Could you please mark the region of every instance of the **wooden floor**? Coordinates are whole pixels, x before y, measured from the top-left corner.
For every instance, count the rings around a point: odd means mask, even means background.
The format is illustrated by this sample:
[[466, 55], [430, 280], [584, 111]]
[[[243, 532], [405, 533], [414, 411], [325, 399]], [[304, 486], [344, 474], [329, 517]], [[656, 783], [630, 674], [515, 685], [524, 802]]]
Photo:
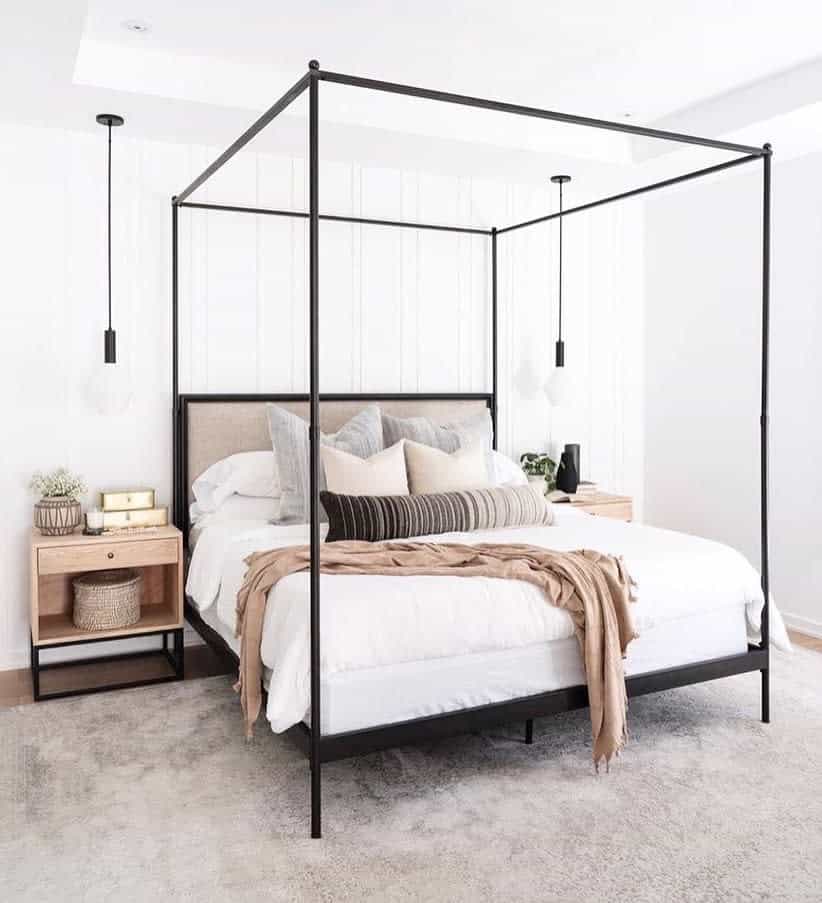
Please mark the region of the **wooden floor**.
[[798, 646], [822, 652], [822, 638], [814, 637], [805, 635], [792, 630], [789, 630], [788, 632], [792, 642]]
[[[67, 689], [74, 689], [108, 683], [123, 682], [160, 676], [169, 672], [169, 666], [157, 657], [70, 667], [41, 672], [41, 692], [54, 692]], [[0, 671], [0, 708], [34, 702], [29, 668], [10, 671]], [[186, 647], [185, 652], [185, 680], [229, 673], [221, 659], [206, 645]]]
[[[110, 662], [73, 668], [60, 669], [41, 674], [41, 687], [44, 692], [53, 692], [63, 689], [91, 686], [97, 683], [108, 683], [146, 678], [157, 675], [157, 668], [163, 669], [164, 664], [153, 659], [134, 659], [121, 662]], [[10, 671], [0, 671], [0, 708], [33, 702], [30, 671], [25, 669]], [[192, 646], [185, 649], [185, 679], [193, 679], [229, 673], [224, 663], [208, 646]], [[791, 640], [798, 646], [822, 652], [822, 638], [811, 637], [789, 630]]]

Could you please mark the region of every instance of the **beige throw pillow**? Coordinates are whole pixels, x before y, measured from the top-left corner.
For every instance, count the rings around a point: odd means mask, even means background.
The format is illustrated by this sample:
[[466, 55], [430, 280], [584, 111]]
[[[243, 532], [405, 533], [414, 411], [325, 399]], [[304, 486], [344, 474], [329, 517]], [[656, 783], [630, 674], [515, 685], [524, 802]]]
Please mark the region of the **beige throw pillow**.
[[486, 450], [479, 444], [469, 445], [450, 453], [409, 440], [405, 444], [405, 455], [410, 492], [415, 495], [448, 492], [484, 488], [491, 485], [488, 474]]
[[322, 446], [320, 452], [328, 490], [334, 493], [353, 496], [376, 495], [409, 495], [404, 450], [404, 442], [400, 441], [388, 448], [364, 459], [357, 456], [329, 446]]

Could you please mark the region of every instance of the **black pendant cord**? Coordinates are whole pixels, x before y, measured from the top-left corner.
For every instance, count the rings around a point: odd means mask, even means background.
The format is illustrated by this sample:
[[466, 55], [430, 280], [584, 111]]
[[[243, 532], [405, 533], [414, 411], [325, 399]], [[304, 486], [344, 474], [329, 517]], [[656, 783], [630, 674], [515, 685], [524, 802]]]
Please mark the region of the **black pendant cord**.
[[124, 118], [116, 114], [103, 113], [97, 115], [96, 120], [100, 125], [106, 126], [108, 131], [107, 178], [107, 295], [108, 325], [104, 335], [104, 361], [108, 364], [116, 364], [116, 335], [112, 325], [112, 161], [112, 128], [124, 125]]
[[555, 175], [551, 177], [551, 182], [559, 185], [559, 211], [558, 215], [559, 225], [559, 249], [558, 272], [559, 279], [558, 286], [558, 336], [555, 345], [555, 364], [557, 368], [564, 367], [565, 362], [564, 351], [564, 344], [562, 336], [563, 288], [563, 214], [564, 209], [563, 202], [563, 185], [571, 180], [570, 175]]
[[559, 277], [558, 290], [558, 341], [562, 344], [562, 300], [563, 278], [563, 219], [562, 215], [563, 211], [563, 183], [559, 182], [559, 249], [558, 272]]
[[112, 299], [111, 276], [112, 271], [111, 264], [111, 200], [112, 162], [112, 126], [110, 121], [108, 127], [108, 150], [107, 173], [107, 257], [108, 283], [108, 330], [112, 331]]

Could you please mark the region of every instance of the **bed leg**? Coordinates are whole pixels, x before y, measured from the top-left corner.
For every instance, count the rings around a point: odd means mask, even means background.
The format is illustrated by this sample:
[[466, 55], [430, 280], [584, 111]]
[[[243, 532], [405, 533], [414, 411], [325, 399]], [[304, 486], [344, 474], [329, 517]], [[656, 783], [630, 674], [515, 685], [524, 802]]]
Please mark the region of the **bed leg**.
[[527, 719], [525, 725], [525, 743], [529, 745], [533, 744], [533, 730], [534, 724], [533, 719]]
[[763, 723], [770, 723], [769, 688], [769, 668], [761, 669], [761, 719]]
[[311, 835], [312, 839], [318, 839], [322, 837], [321, 824], [321, 772], [319, 763], [312, 763], [311, 772]]

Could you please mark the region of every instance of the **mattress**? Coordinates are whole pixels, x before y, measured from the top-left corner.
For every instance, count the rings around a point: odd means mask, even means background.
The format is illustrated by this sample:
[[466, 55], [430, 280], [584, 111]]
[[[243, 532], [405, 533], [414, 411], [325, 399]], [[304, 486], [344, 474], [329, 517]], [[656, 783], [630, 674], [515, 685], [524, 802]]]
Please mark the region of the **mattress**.
[[[504, 701], [586, 683], [582, 659], [576, 636], [517, 648], [340, 672], [324, 678], [321, 687], [321, 727], [323, 734], [335, 734]], [[745, 613], [741, 606], [711, 611], [664, 622], [631, 643], [625, 665], [626, 674], [634, 675], [744, 652], [747, 648]], [[213, 607], [202, 613], [203, 619], [239, 654], [239, 641]], [[264, 684], [270, 684], [271, 668], [265, 668]], [[309, 724], [309, 711], [302, 720]]]
[[[543, 692], [583, 682], [582, 662], [569, 615], [547, 603], [540, 591], [529, 584], [485, 578], [340, 576], [322, 575], [322, 660], [323, 732], [334, 733]], [[508, 541], [531, 542], [556, 549], [591, 548], [623, 555], [630, 572], [639, 582], [635, 619], [640, 638], [630, 645], [626, 668], [629, 675], [741, 652], [756, 632], [762, 601], [757, 573], [742, 556], [722, 544], [653, 528], [592, 517], [581, 512], [561, 509], [555, 526], [448, 535], [435, 538], [453, 542]], [[274, 730], [281, 731], [307, 717], [310, 684], [308, 662], [308, 576], [303, 573], [284, 578], [269, 594], [260, 653], [270, 676], [266, 713]], [[306, 526], [243, 525], [216, 524], [202, 531], [193, 559], [186, 590], [211, 624], [237, 648], [233, 635], [235, 598], [245, 570], [244, 558], [255, 550], [306, 542]], [[780, 641], [781, 620], [774, 611], [772, 637]]]

